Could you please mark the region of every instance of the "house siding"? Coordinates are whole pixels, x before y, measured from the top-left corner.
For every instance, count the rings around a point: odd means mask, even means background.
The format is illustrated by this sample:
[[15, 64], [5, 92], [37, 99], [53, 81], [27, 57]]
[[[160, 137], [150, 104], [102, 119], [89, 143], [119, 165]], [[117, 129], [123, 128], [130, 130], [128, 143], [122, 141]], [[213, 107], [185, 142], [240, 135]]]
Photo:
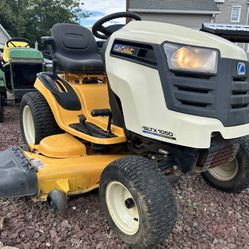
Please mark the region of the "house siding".
[[142, 18], [143, 20], [152, 21], [156, 21], [174, 24], [184, 26], [190, 28], [196, 29], [200, 29], [203, 22], [211, 22], [212, 16], [212, 15], [186, 14], [176, 14], [150, 13], [138, 13]]
[[[209, 23], [211, 22], [225, 24], [234, 24], [249, 25], [248, 14], [248, 7], [247, 0], [224, 0], [224, 3], [219, 3], [215, 4], [215, 0], [210, 0], [209, 5], [211, 2], [216, 6], [211, 8], [213, 8], [215, 15], [194, 14], [160, 13], [150, 12], [153, 9], [171, 10], [171, 9], [182, 1], [178, 0], [176, 1], [170, 0], [158, 1], [146, 0], [127, 0], [129, 5], [129, 9], [139, 9], [144, 10], [136, 12], [145, 20], [156, 21], [170, 23], [183, 26], [190, 28], [196, 29], [200, 29], [201, 25], [205, 22]], [[240, 22], [231, 22], [231, 14], [233, 5], [241, 5], [241, 13]], [[187, 10], [193, 10], [196, 6], [192, 0], [182, 2], [182, 6], [177, 5], [178, 10], [181, 6], [181, 8]], [[249, 44], [241, 44], [237, 44], [244, 49], [249, 54]], [[147, 8], [148, 12], [143, 12]], [[220, 11], [219, 15], [216, 11]], [[204, 5], [207, 6], [207, 1]], [[200, 0], [199, 3], [203, 3]]]
[[9, 40], [11, 37], [9, 35], [1, 25], [0, 26], [0, 49], [3, 49], [4, 45], [8, 39]]
[[[221, 12], [220, 14], [216, 15], [214, 22], [224, 24], [230, 24], [247, 25], [249, 24], [247, 18], [248, 18], [247, 14], [248, 14], [248, 5], [246, 0], [224, 0], [226, 1], [222, 4], [217, 4], [217, 6]], [[241, 5], [241, 13], [240, 22], [231, 22], [231, 18], [232, 8], [233, 5]], [[238, 43], [240, 44], [236, 44], [245, 50], [249, 57], [249, 44], [242, 43]]]
[[186, 10], [207, 11], [218, 11], [217, 6], [214, 1], [215, 0], [127, 0], [130, 9], [143, 9], [150, 10], [154, 9], [159, 10], [178, 10], [178, 11], [182, 10]]
[[[218, 23], [222, 23], [229, 24], [227, 23], [235, 24], [239, 24], [246, 25], [247, 23], [247, 19], [248, 5], [246, 0], [227, 0], [222, 4], [217, 4], [217, 5], [221, 12], [221, 14], [216, 15], [215, 22]], [[240, 22], [236, 23], [235, 22], [231, 22], [231, 18], [232, 6], [235, 5], [241, 5], [241, 17]]]

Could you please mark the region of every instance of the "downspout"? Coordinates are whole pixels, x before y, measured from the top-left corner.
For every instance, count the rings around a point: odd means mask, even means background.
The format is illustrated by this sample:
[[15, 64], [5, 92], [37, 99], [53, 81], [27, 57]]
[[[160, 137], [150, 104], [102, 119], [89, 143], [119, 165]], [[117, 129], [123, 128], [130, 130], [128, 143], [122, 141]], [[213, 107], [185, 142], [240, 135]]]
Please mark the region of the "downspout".
[[[249, 6], [248, 4], [247, 12], [246, 25], [248, 25], [249, 23]], [[249, 2], [246, 3], [249, 4]]]
[[211, 24], [212, 22], [213, 24], [216, 17], [216, 15], [214, 14], [212, 14], [211, 20]]

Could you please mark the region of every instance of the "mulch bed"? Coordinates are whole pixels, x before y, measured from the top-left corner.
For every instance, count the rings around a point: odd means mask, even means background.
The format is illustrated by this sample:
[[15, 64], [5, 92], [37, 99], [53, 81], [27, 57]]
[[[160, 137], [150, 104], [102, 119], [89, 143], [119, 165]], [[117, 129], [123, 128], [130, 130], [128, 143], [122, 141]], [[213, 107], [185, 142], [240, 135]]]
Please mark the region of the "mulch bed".
[[[35, 203], [29, 198], [22, 198], [11, 200], [0, 200], [0, 241], [5, 245], [14, 246], [25, 249], [60, 248], [103, 249], [128, 249], [122, 242], [115, 238], [114, 234], [109, 228], [100, 214], [99, 208], [98, 191], [94, 191], [90, 193], [70, 199], [68, 212], [62, 217], [57, 217], [49, 212], [45, 203]], [[168, 248], [173, 249], [181, 248], [185, 249], [189, 248], [198, 249], [249, 249], [249, 189], [237, 195], [222, 193], [208, 186], [200, 176], [195, 174], [181, 177], [177, 185], [173, 187], [177, 201], [178, 211], [178, 221], [175, 229], [168, 239], [164, 240], [156, 249], [164, 249]], [[12, 145], [17, 145], [21, 143], [19, 126], [18, 107], [11, 106], [6, 107], [6, 122], [0, 125], [0, 150], [3, 150]]]

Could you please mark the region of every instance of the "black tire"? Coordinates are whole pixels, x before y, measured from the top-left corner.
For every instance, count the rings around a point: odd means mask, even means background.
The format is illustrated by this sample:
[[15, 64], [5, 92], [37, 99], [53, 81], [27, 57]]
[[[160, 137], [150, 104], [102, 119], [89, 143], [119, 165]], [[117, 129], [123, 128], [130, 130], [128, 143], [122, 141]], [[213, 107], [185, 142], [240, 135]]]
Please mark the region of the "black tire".
[[222, 191], [230, 193], [239, 193], [249, 187], [249, 141], [248, 137], [245, 137], [240, 139], [240, 148], [237, 154], [235, 159], [237, 167], [236, 174], [231, 180], [227, 181], [222, 181], [220, 180], [208, 171], [202, 173], [203, 178], [205, 179], [207, 183], [211, 185], [213, 187]]
[[35, 144], [39, 144], [42, 139], [48, 136], [54, 135], [57, 134], [62, 133], [61, 129], [58, 126], [55, 120], [52, 112], [46, 100], [40, 92], [36, 91], [34, 92], [30, 92], [25, 94], [22, 99], [20, 106], [20, 121], [21, 131], [24, 144], [28, 144], [28, 142], [25, 135], [23, 117], [23, 111], [26, 105], [27, 106], [29, 107], [32, 114], [32, 116], [34, 124], [35, 136], [34, 134], [35, 140]]
[[[138, 156], [130, 156], [113, 162], [103, 171], [100, 182], [100, 201], [101, 209], [110, 226], [117, 236], [132, 248], [141, 249], [147, 249], [152, 248], [171, 233], [175, 225], [177, 216], [177, 211], [174, 196], [170, 185], [165, 177], [152, 161]], [[134, 220], [139, 222], [139, 228], [135, 234], [129, 235], [121, 230], [116, 224], [109, 211], [107, 201], [107, 189], [113, 182], [117, 182], [123, 185], [130, 193], [132, 197], [125, 200], [124, 205], [128, 210], [127, 201], [133, 201], [138, 210], [139, 218]]]
[[56, 190], [51, 191], [48, 195], [47, 200], [48, 207], [51, 212], [55, 214], [60, 215], [64, 214], [67, 209], [68, 206], [66, 194], [59, 190], [54, 189]]
[[7, 93], [6, 89], [3, 90], [2, 88], [0, 91], [1, 98], [2, 106], [7, 106]]
[[0, 123], [3, 123], [4, 121], [4, 115], [5, 117], [4, 112], [4, 104], [2, 98], [3, 100], [3, 96], [1, 94], [0, 96]]

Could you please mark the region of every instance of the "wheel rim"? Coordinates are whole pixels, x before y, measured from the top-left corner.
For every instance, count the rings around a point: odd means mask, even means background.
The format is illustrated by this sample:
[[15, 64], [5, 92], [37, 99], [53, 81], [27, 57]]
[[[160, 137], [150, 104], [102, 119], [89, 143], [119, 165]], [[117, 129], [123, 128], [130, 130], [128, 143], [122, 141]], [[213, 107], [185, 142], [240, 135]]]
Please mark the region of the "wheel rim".
[[135, 201], [128, 189], [122, 184], [119, 182], [115, 181], [108, 183], [106, 190], [106, 201], [109, 212], [112, 219], [118, 228], [124, 233], [128, 235], [132, 235], [136, 234], [139, 229], [139, 214], [137, 206]]
[[25, 138], [28, 144], [34, 144], [35, 142], [35, 130], [33, 116], [30, 107], [27, 105], [26, 105], [23, 110], [23, 127]]
[[234, 160], [227, 164], [222, 165], [218, 167], [213, 168], [208, 170], [211, 175], [215, 178], [221, 181], [225, 181], [224, 182], [233, 180], [237, 175], [239, 170], [239, 167], [237, 158], [234, 159]]

